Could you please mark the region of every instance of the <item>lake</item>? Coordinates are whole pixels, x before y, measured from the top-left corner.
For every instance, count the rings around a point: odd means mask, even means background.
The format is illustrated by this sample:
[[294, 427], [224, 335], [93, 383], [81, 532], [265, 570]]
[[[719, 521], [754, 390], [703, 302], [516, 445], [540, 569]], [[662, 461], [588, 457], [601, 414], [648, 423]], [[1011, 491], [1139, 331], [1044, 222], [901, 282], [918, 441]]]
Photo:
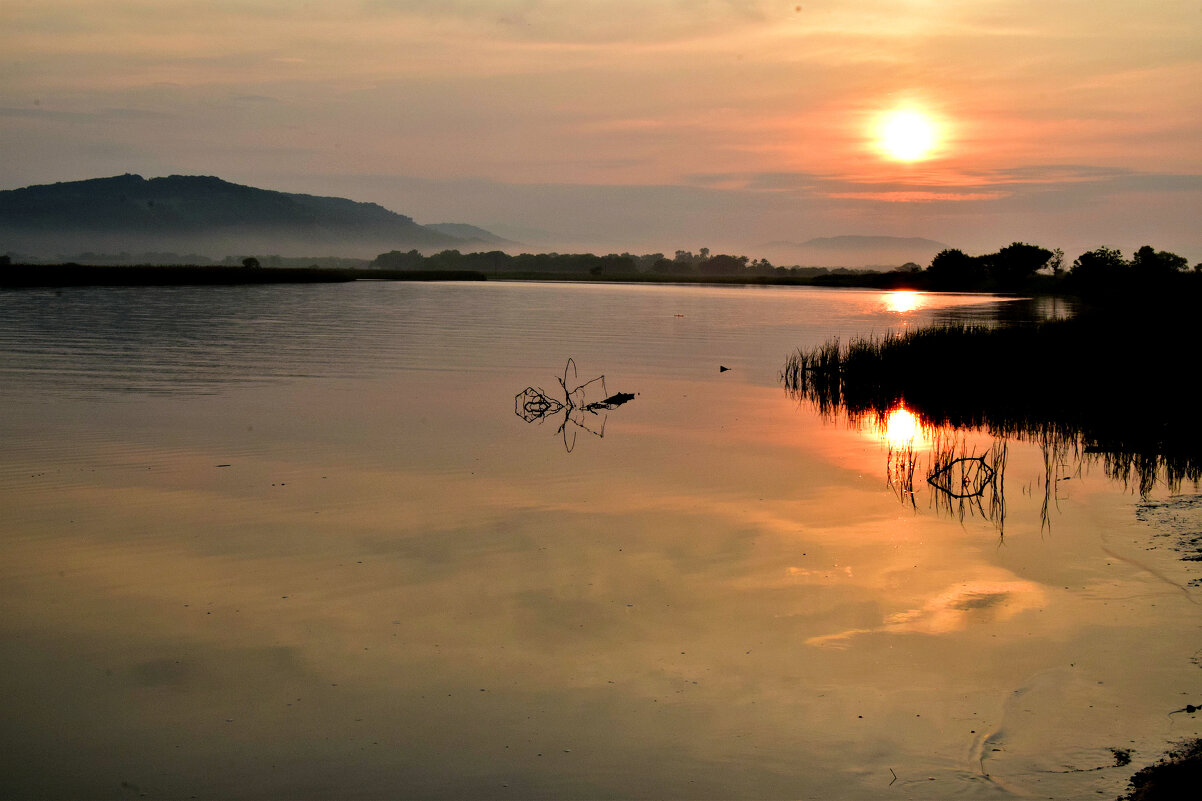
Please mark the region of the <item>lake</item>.
[[1172, 741], [1200, 735], [1197, 715], [1179, 709], [1202, 702], [1197, 562], [1183, 561], [1171, 545], [1202, 516], [1194, 484], [1142, 496], [1087, 459], [1020, 441], [1005, 442], [1004, 480], [988, 503], [954, 501], [922, 480], [898, 483], [896, 455], [903, 445], [919, 459], [946, 441], [972, 456], [1002, 447], [984, 434], [915, 430], [903, 413], [873, 426], [822, 415], [781, 388], [780, 369], [796, 347], [939, 322], [1010, 322], [1068, 313], [1057, 302], [807, 288], [511, 283], [359, 283], [331, 285], [61, 289], [0, 292], [0, 669], [5, 709], [0, 742], [0, 796], [28, 798], [951, 799], [1113, 797]]

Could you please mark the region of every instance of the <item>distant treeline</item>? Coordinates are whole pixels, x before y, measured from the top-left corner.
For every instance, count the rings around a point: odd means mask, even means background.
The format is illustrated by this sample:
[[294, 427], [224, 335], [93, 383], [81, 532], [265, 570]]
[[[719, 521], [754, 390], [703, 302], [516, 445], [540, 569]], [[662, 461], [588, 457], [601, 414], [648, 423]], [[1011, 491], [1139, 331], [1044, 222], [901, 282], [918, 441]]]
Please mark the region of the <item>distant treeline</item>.
[[[218, 262], [195, 256], [180, 257], [173, 253], [116, 254], [84, 253], [69, 263], [90, 265], [147, 267], [153, 264], [225, 267], [316, 268], [372, 273], [371, 277], [432, 278], [440, 275], [541, 279], [799, 284], [819, 286], [1038, 294], [1068, 294], [1102, 299], [1142, 292], [1154, 294], [1185, 292], [1195, 296], [1202, 288], [1202, 263], [1190, 269], [1186, 257], [1144, 245], [1128, 259], [1119, 251], [1105, 246], [1081, 254], [1068, 265], [1062, 250], [1015, 242], [995, 252], [975, 256], [958, 249], [942, 249], [925, 268], [913, 261], [886, 271], [802, 266], [775, 266], [767, 260], [723, 254], [677, 250], [671, 259], [662, 253], [597, 255], [593, 254], [524, 253], [515, 255], [499, 250], [466, 253], [449, 249], [427, 256], [417, 250], [386, 252], [371, 261], [334, 257], [312, 258], [269, 256], [241, 258], [232, 256]], [[36, 266], [10, 254], [0, 256], [0, 267], [15, 264]]]
[[1120, 251], [1105, 246], [1083, 253], [1068, 265], [1063, 252], [1016, 241], [996, 252], [973, 256], [958, 249], [946, 249], [938, 253], [927, 267], [911, 262], [889, 271], [772, 265], [768, 260], [721, 254], [712, 255], [703, 247], [698, 254], [679, 249], [671, 259], [660, 253], [637, 255], [627, 253], [606, 255], [545, 253], [512, 255], [499, 250], [471, 253], [448, 250], [428, 256], [416, 250], [384, 252], [371, 263], [371, 268], [401, 271], [473, 271], [487, 276], [604, 278], [653, 280], [665, 278], [811, 284], [829, 286], [865, 286], [943, 291], [1067, 293], [1092, 296], [1129, 291], [1132, 287], [1161, 290], [1202, 285], [1202, 263], [1189, 269], [1187, 258], [1144, 245], [1127, 260]]
[[638, 255], [627, 253], [606, 255], [545, 253], [512, 255], [499, 250], [470, 253], [448, 250], [427, 256], [416, 250], [388, 252], [380, 255], [371, 264], [372, 268], [394, 270], [468, 270], [490, 275], [532, 275], [592, 277], [612, 277], [663, 276], [692, 277], [809, 279], [830, 274], [854, 275], [863, 273], [843, 268], [773, 266], [768, 260], [721, 254], [711, 255], [706, 247], [697, 254], [679, 249], [671, 259], [660, 253]]
[[1202, 276], [1202, 264], [1195, 265], [1190, 272], [1186, 257], [1144, 245], [1127, 260], [1117, 248], [1101, 247], [1081, 254], [1067, 267], [1064, 252], [1016, 242], [994, 253], [970, 256], [957, 249], [943, 250], [934, 257], [931, 264], [917, 276], [927, 288], [1003, 292], [1039, 290], [1065, 291], [1082, 295], [1103, 295], [1138, 288], [1168, 289], [1177, 286], [1197, 287]]

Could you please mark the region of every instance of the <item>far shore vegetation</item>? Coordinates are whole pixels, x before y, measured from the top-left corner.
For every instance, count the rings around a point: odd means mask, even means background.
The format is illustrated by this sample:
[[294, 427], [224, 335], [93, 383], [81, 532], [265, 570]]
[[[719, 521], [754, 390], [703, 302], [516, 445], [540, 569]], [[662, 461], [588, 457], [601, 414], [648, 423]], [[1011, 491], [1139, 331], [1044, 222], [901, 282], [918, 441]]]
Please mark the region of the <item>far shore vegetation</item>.
[[540, 280], [590, 280], [773, 284], [939, 291], [1104, 296], [1113, 291], [1126, 292], [1132, 283], [1163, 288], [1177, 280], [1193, 285], [1202, 281], [1202, 263], [1189, 268], [1187, 258], [1145, 245], [1127, 259], [1117, 250], [1105, 246], [1081, 254], [1069, 265], [1063, 252], [1017, 241], [993, 253], [971, 256], [958, 249], [941, 250], [926, 267], [910, 262], [888, 270], [790, 266], [774, 266], [765, 259], [711, 253], [703, 247], [698, 253], [679, 249], [671, 259], [660, 252], [637, 256], [629, 253], [604, 255], [547, 253], [511, 255], [501, 251], [466, 253], [450, 250], [427, 256], [415, 250], [383, 253], [371, 263], [372, 268], [399, 271], [472, 271], [487, 277]]
[[973, 256], [957, 249], [943, 249], [925, 266], [910, 262], [887, 270], [772, 265], [767, 259], [679, 250], [671, 257], [661, 253], [581, 254], [441, 251], [427, 255], [417, 250], [384, 252], [373, 260], [332, 257], [232, 256], [220, 261], [171, 253], [119, 254], [84, 253], [58, 264], [40, 263], [13, 253], [0, 256], [0, 286], [64, 285], [94, 283], [269, 283], [294, 281], [486, 279], [750, 284], [769, 284], [1039, 295], [1073, 295], [1092, 299], [1127, 295], [1132, 289], [1170, 292], [1195, 291], [1202, 282], [1202, 263], [1189, 267], [1187, 258], [1146, 245], [1127, 258], [1118, 250], [1102, 247], [1083, 253], [1068, 264], [1063, 252], [1017, 241], [995, 252]]

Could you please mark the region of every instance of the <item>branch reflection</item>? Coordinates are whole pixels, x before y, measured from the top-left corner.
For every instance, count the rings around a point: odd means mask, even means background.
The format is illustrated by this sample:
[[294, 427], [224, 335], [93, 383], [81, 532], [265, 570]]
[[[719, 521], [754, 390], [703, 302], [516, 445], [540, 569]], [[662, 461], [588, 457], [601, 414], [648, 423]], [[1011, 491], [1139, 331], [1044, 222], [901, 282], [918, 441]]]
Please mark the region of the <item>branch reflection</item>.
[[[886, 464], [887, 483], [901, 502], [917, 508], [915, 476], [921, 474], [930, 490], [932, 506], [942, 513], [956, 517], [961, 521], [974, 517], [988, 520], [1003, 537], [1006, 512], [1004, 480], [1008, 448], [1004, 440], [995, 440], [986, 451], [979, 453], [961, 436], [949, 431], [924, 432], [921, 440], [929, 442], [929, 449], [922, 447], [917, 436], [899, 443], [890, 437], [886, 417], [884, 436], [888, 445]], [[900, 411], [910, 414], [906, 409], [892, 411], [891, 416]]]
[[562, 378], [557, 377], [563, 401], [551, 395], [540, 387], [529, 386], [515, 396], [515, 413], [528, 423], [540, 422], [560, 417], [556, 434], [562, 437], [565, 449], [569, 453], [574, 450], [578, 432], [583, 431], [600, 438], [604, 437], [607, 412], [634, 399], [635, 394], [619, 392], [611, 395], [606, 387], [604, 374], [581, 383], [574, 359], [568, 358]]

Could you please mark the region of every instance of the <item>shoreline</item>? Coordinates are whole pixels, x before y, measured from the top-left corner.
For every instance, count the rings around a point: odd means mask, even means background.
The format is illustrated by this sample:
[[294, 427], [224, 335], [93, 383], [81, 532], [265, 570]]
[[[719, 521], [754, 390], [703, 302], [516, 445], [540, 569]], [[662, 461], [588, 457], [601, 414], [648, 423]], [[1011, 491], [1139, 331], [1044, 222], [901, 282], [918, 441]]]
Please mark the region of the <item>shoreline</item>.
[[284, 267], [249, 267], [220, 265], [87, 265], [68, 262], [55, 264], [35, 264], [19, 263], [0, 267], [0, 288], [46, 288], [74, 286], [141, 286], [318, 283], [341, 283], [361, 280], [384, 281], [493, 281], [608, 284], [662, 284], [730, 286], [799, 286], [838, 289], [904, 290], [956, 294], [986, 294], [1020, 296], [1028, 294], [1055, 294], [1044, 288], [1034, 288], [1032, 293], [1010, 293], [922, 287], [910, 274], [865, 272], [858, 275], [841, 274], [805, 277], [752, 275], [700, 275], [656, 273], [623, 273], [584, 275], [576, 273], [508, 272], [490, 275], [477, 270], [409, 270], [362, 268]]
[[0, 268], [0, 288], [49, 288], [75, 286], [163, 286], [322, 283], [345, 283], [360, 280], [485, 280], [483, 275], [467, 271], [401, 271], [311, 267], [307, 268], [251, 268], [240, 266], [198, 266], [194, 265], [136, 266], [95, 266], [66, 263], [62, 264], [15, 264]]

